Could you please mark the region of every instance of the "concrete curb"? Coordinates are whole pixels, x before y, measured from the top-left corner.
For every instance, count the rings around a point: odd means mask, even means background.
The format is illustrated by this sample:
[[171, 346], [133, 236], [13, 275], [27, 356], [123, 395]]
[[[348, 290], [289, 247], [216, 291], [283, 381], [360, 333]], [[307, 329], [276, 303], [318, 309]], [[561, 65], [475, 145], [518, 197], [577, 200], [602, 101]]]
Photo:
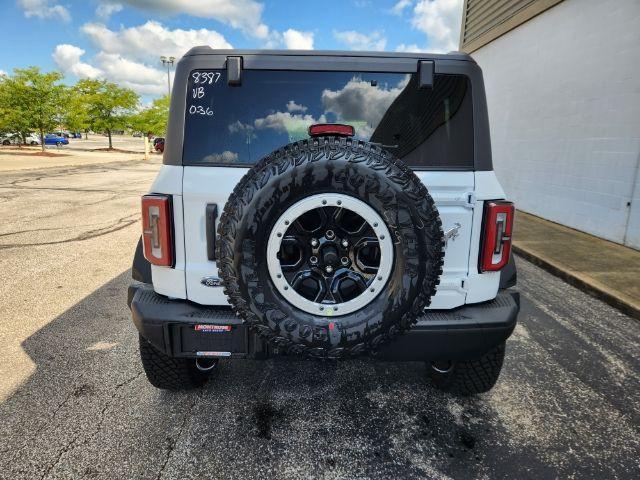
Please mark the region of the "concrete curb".
[[527, 260], [544, 269], [550, 273], [560, 278], [573, 286], [593, 296], [618, 309], [624, 313], [636, 319], [640, 320], [640, 306], [628, 301], [615, 291], [606, 289], [593, 280], [592, 278], [570, 270], [562, 265], [513, 243], [513, 251]]

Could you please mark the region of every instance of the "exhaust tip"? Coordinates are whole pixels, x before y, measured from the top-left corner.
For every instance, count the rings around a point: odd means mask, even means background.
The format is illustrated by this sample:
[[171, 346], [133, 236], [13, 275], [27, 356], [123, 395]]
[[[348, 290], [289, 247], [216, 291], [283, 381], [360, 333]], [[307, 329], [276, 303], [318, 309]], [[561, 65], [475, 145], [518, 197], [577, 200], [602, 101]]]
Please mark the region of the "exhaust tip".
[[218, 363], [218, 359], [214, 358], [197, 358], [195, 361], [196, 368], [200, 371], [205, 372], [209, 372], [216, 367]]
[[430, 365], [432, 369], [438, 373], [442, 374], [446, 374], [452, 371], [454, 366], [454, 362], [450, 361], [433, 361], [435, 362], [430, 362]]

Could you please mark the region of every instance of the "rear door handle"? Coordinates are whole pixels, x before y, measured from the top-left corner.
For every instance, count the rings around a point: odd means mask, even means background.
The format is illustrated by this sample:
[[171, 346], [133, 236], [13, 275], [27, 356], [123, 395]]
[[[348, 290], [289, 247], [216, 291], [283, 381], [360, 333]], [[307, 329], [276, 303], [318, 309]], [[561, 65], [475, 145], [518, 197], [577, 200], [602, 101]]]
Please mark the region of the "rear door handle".
[[206, 238], [207, 252], [207, 258], [211, 261], [215, 261], [216, 239], [215, 225], [218, 215], [218, 211], [217, 204], [206, 204], [205, 217]]

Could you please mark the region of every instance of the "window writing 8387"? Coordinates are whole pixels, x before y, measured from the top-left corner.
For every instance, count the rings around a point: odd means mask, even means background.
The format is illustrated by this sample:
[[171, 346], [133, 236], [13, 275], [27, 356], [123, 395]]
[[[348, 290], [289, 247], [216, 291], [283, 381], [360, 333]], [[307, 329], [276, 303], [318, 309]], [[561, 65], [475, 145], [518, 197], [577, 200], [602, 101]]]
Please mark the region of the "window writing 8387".
[[[216, 84], [219, 80], [221, 76], [221, 72], [192, 72], [191, 77], [191, 100], [203, 100], [207, 95], [207, 86]], [[191, 115], [195, 115], [212, 116], [214, 112], [211, 107], [204, 105], [190, 104], [187, 111]]]
[[220, 78], [221, 74], [220, 72], [193, 72], [192, 74], [193, 84], [206, 84], [210, 85], [218, 82]]

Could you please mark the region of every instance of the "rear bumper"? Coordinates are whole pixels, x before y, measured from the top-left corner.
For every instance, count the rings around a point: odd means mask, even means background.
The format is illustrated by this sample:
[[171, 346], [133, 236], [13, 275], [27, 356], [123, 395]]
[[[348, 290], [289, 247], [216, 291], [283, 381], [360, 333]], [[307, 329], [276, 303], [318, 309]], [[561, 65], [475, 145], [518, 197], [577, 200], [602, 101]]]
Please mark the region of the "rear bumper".
[[[222, 357], [264, 357], [270, 350], [256, 338], [230, 308], [201, 306], [187, 301], [171, 300], [155, 293], [149, 284], [135, 284], [129, 287], [129, 303], [134, 323], [140, 334], [152, 343], [156, 348], [170, 356], [181, 357], [215, 356]], [[503, 290], [492, 301], [464, 306], [454, 310], [438, 311], [426, 311], [410, 331], [379, 351], [375, 357], [385, 360], [406, 361], [437, 360], [461, 360], [477, 358], [508, 338], [515, 327], [520, 306], [518, 291]]]
[[516, 325], [520, 306], [519, 291], [504, 290], [499, 292], [494, 300], [482, 303], [466, 305], [453, 310], [433, 311], [427, 310], [410, 331], [381, 350], [377, 357], [384, 359], [402, 361], [427, 360], [468, 360], [478, 358], [504, 341], [511, 335]]

